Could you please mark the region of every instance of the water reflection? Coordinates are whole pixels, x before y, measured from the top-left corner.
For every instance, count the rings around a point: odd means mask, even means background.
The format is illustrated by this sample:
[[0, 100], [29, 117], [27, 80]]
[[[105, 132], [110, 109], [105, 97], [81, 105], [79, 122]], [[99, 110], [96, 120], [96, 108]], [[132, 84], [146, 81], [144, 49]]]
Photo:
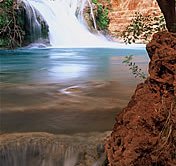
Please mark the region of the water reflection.
[[114, 123], [114, 118], [117, 112], [121, 110], [128, 102], [138, 81], [130, 74], [128, 68], [122, 64], [123, 56], [132, 54], [136, 55], [135, 61], [145, 69], [148, 61], [145, 50], [106, 49], [30, 49], [23, 49], [25, 50], [4, 51], [0, 51], [1, 65], [1, 103], [1, 132], [16, 132], [37, 131], [41, 131], [67, 134], [80, 132], [103, 131], [110, 130]]
[[85, 74], [87, 73], [88, 67], [89, 66], [74, 64], [68, 65], [70, 64], [64, 64], [66, 65], [55, 66], [50, 69], [49, 70], [49, 74], [51, 77], [55, 77], [56, 79], [58, 78], [62, 79], [77, 78], [81, 77], [86, 76]]
[[102, 49], [97, 49], [33, 49], [29, 49], [9, 51], [0, 51], [1, 67], [1, 82], [18, 83], [56, 83], [61, 81], [65, 82], [70, 81], [76, 81], [80, 79], [85, 81], [94, 80], [110, 80], [116, 80], [119, 73], [111, 73], [112, 69], [117, 72], [121, 71], [122, 64], [121, 63], [124, 56], [132, 54], [136, 55], [140, 58], [144, 59], [145, 63], [148, 61], [145, 50], [125, 49]]

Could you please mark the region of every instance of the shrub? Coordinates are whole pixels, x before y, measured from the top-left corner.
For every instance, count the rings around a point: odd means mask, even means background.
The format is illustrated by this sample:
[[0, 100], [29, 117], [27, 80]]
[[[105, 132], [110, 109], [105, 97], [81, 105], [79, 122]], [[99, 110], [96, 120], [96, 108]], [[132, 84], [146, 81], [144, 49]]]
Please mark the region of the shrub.
[[143, 72], [142, 71], [136, 64], [135, 62], [132, 62], [133, 55], [128, 55], [130, 56], [125, 56], [125, 61], [124, 59], [122, 63], [127, 64], [129, 66], [129, 70], [131, 70], [133, 75], [136, 77], [139, 77], [141, 79], [146, 79], [147, 77], [145, 73]]
[[98, 3], [98, 0], [92, 0], [93, 3], [96, 4]]
[[16, 6], [15, 2], [12, 1], [14, 0], [7, 0], [0, 3], [0, 11], [1, 9], [0, 18], [0, 47], [13, 48], [18, 47], [16, 46], [21, 46], [23, 38], [24, 38], [24, 32], [22, 28], [22, 23], [18, 16], [17, 9], [16, 11], [15, 4]]
[[106, 7], [104, 8], [102, 4], [98, 4], [97, 7], [97, 14], [96, 18], [97, 24], [100, 30], [104, 30], [107, 29], [107, 28], [109, 24], [108, 12], [109, 12], [107, 8]]
[[[92, 4], [93, 2], [96, 6], [96, 11], [94, 11], [97, 25], [99, 30], [106, 30], [108, 28], [109, 22], [108, 14], [109, 12], [108, 8], [102, 4], [97, 0], [92, 0]], [[109, 0], [105, 0], [109, 3], [107, 4], [110, 4], [110, 1]]]
[[150, 40], [153, 33], [167, 29], [166, 28], [166, 26], [165, 21], [163, 16], [151, 16], [153, 15], [147, 16], [143, 16], [141, 13], [137, 12], [132, 20], [130, 25], [122, 32], [122, 35], [121, 35], [125, 43], [130, 43], [128, 44], [134, 43], [138, 40], [140, 40], [145, 43]]

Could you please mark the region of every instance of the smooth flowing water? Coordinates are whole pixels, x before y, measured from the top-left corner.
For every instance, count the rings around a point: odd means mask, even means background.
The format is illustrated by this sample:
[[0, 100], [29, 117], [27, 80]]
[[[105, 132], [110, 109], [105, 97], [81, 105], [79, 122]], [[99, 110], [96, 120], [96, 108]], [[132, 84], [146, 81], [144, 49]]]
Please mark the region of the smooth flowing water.
[[[130, 73], [127, 66], [121, 63], [125, 55], [136, 54], [134, 60], [142, 69], [146, 70], [148, 60], [144, 49], [99, 49], [25, 49], [0, 51], [1, 65], [1, 132], [44, 131], [58, 133], [75, 133], [80, 132], [103, 131], [110, 130], [113, 125], [115, 114], [123, 108], [127, 103], [136, 85], [139, 80], [134, 78]], [[104, 121], [106, 118], [106, 124]]]
[[1, 59], [1, 82], [14, 83], [59, 83], [63, 82], [65, 83], [79, 81], [102, 80], [119, 80], [127, 74], [123, 73], [126, 72], [124, 65], [122, 65], [122, 61], [125, 55], [137, 55], [138, 59], [142, 61], [138, 63], [146, 63], [147, 57], [145, 57], [146, 53], [144, 49], [108, 49], [104, 48], [86, 49], [69, 49], [22, 49], [10, 51], [8, 50], [4, 51], [0, 51]]

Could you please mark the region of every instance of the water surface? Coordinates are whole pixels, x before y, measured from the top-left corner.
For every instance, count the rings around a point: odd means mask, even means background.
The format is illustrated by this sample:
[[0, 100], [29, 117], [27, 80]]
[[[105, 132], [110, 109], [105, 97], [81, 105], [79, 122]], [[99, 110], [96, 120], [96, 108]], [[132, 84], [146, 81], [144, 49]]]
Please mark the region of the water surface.
[[14, 83], [54, 83], [72, 81], [79, 81], [102, 80], [118, 80], [125, 75], [123, 70], [127, 71], [123, 68], [122, 70], [122, 61], [124, 56], [129, 55], [136, 55], [139, 61], [141, 61], [137, 64], [146, 64], [147, 60], [146, 51], [142, 49], [111, 49], [96, 48], [92, 49], [25, 49], [10, 51], [0, 51], [1, 65], [1, 82]]
[[107, 49], [103, 48], [93, 49], [86, 49], [82, 48], [80, 49], [22, 49], [10, 51], [6, 50], [0, 50], [1, 66], [1, 115], [0, 119], [1, 125], [1, 132], [23, 132], [42, 131], [47, 132], [68, 134], [73, 133], [98, 131], [100, 132], [110, 130], [114, 123], [114, 116], [125, 107], [134, 91], [136, 84], [141, 81], [133, 77], [130, 73], [127, 66], [121, 63], [125, 55], [135, 55], [134, 60], [145, 72], [147, 69], [148, 58], [147, 58], [145, 49]]

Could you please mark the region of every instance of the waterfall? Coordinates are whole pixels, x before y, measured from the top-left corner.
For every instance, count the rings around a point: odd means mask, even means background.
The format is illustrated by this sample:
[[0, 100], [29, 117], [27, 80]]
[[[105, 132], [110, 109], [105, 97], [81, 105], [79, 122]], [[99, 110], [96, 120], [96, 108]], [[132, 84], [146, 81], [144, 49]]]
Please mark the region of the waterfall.
[[90, 14], [92, 18], [93, 22], [93, 25], [96, 31], [98, 32], [97, 27], [97, 26], [94, 14], [93, 10], [93, 6], [90, 0], [82, 0], [81, 5], [79, 12], [79, 15], [78, 13], [77, 17], [80, 22], [81, 23], [85, 25], [86, 27], [87, 25], [87, 24], [84, 18], [84, 9], [86, 5], [87, 2], [89, 9], [90, 7]]
[[[101, 46], [106, 44], [106, 40], [104, 37], [97, 35], [92, 34], [86, 27], [82, 20], [79, 14], [82, 13], [84, 6], [87, 2], [84, 0], [23, 0], [24, 4], [29, 4], [25, 7], [30, 6], [30, 9], [31, 7], [34, 14], [36, 10], [42, 17], [45, 20], [49, 27], [49, 37], [51, 46], [56, 47], [84, 47]], [[95, 19], [94, 21], [94, 25], [96, 28]], [[88, 3], [91, 7], [90, 1], [88, 1]], [[92, 15], [94, 14], [91, 11]]]
[[[38, 29], [41, 28], [36, 17], [40, 15], [40, 16], [46, 23], [49, 29], [49, 39], [51, 47], [58, 48], [78, 48], [82, 47], [86, 48], [90, 47], [90, 48], [94, 47], [94, 48], [98, 47], [115, 48], [129, 48], [134, 47], [134, 48], [138, 47], [143, 49], [146, 45], [141, 45], [131, 44], [130, 46], [120, 43], [108, 41], [104, 36], [98, 33], [96, 34], [91, 33], [88, 29], [83, 16], [83, 11], [86, 5], [89, 5], [90, 9], [90, 13], [92, 17], [95, 29], [96, 29], [96, 24], [95, 19], [93, 13], [93, 8], [90, 0], [21, 0], [25, 5], [26, 10], [31, 24], [34, 29]], [[36, 36], [34, 31], [32, 35]]]
[[93, 11], [92, 2], [91, 4], [90, 0], [88, 0], [88, 1], [90, 8], [91, 12], [90, 12], [92, 17], [95, 30], [97, 30], [97, 27], [95, 17]]
[[0, 150], [0, 160], [1, 166], [74, 166], [78, 160], [79, 151], [79, 147], [66, 145], [61, 142], [49, 142], [53, 140], [48, 140], [45, 138], [40, 139], [36, 140], [31, 138], [32, 139], [28, 142], [23, 140], [24, 141], [18, 142], [13, 142], [13, 144], [9, 144], [1, 147]]
[[[98, 144], [96, 143], [103, 142], [99, 140], [103, 140], [105, 135], [104, 134], [102, 138], [98, 139], [93, 136], [87, 137], [89, 135], [87, 134], [83, 137], [81, 136], [55, 135], [47, 133], [18, 133], [14, 134], [5, 134], [0, 137], [0, 160], [1, 166], [76, 166], [74, 165], [81, 166], [81, 165], [88, 166], [97, 166], [102, 165], [106, 158], [104, 151], [104, 145]], [[94, 140], [92, 143], [92, 139]]]
[[26, 13], [27, 19], [28, 29], [30, 32], [30, 40], [33, 41], [34, 41], [41, 37], [41, 26], [37, 19], [37, 14], [33, 7], [31, 7], [29, 3], [28, 4], [26, 0], [23, 0], [24, 4], [24, 8]]

